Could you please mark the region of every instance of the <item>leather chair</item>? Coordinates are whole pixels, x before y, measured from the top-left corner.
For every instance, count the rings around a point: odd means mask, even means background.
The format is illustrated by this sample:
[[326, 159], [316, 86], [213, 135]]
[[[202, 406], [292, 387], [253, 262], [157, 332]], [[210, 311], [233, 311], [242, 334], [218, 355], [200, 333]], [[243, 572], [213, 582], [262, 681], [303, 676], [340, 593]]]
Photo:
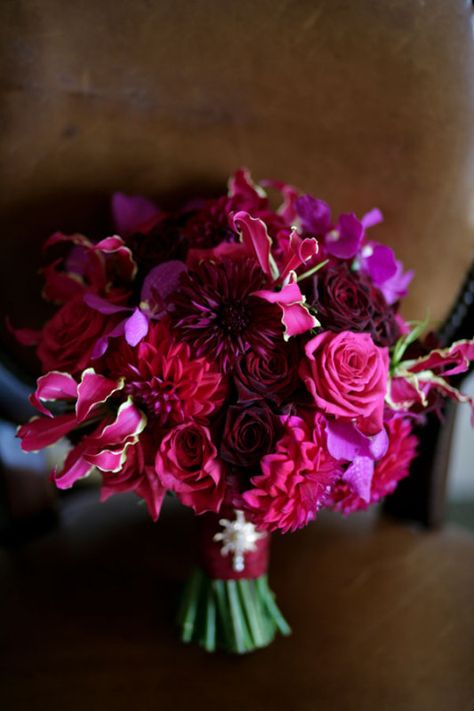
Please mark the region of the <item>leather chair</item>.
[[[214, 192], [235, 167], [246, 164], [257, 178], [280, 177], [328, 200], [336, 212], [351, 209], [360, 214], [376, 205], [386, 217], [378, 233], [418, 275], [404, 310], [407, 317], [424, 317], [427, 307], [438, 324], [447, 318], [473, 256], [472, 189], [474, 182], [474, 50], [470, 5], [464, 0], [313, 1], [247, 0], [220, 2], [174, 0], [64, 3], [59, 0], [17, 0], [0, 5], [0, 97], [3, 126], [0, 155], [2, 247], [0, 286], [2, 309], [20, 326], [39, 324], [46, 313], [38, 301], [39, 244], [53, 229], [93, 231], [106, 223], [108, 195], [115, 189], [158, 196], [167, 205], [186, 194]], [[294, 629], [294, 636], [248, 658], [211, 657], [176, 642], [169, 615], [190, 563], [191, 522], [184, 511], [168, 510], [155, 528], [126, 496], [100, 507], [94, 492], [64, 501], [62, 526], [46, 537], [0, 555], [4, 638], [3, 681], [7, 709], [101, 709], [212, 707], [263, 709], [380, 709], [414, 711], [469, 707], [473, 700], [472, 645], [474, 638], [474, 537], [453, 527], [429, 531], [371, 513], [344, 519], [330, 514], [298, 534], [275, 541], [271, 578], [274, 589]], [[425, 503], [425, 523], [433, 523], [434, 478], [425, 476], [415, 497]], [[22, 370], [35, 368], [4, 332], [3, 351]], [[411, 491], [393, 509], [410, 518]]]

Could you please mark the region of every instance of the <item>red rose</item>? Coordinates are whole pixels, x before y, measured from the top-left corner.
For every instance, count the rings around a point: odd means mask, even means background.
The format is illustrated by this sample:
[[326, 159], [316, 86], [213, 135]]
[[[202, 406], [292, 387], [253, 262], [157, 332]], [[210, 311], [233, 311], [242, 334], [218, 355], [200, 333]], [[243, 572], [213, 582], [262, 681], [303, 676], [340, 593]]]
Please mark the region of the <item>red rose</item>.
[[73, 374], [81, 372], [90, 364], [91, 356], [95, 343], [111, 325], [111, 317], [102, 314], [90, 308], [84, 303], [81, 296], [64, 304], [48, 322], [42, 332], [41, 342], [37, 350], [37, 354], [40, 360], [44, 373], [53, 370], [65, 371]]
[[355, 420], [357, 426], [363, 434], [372, 435], [380, 431], [383, 425], [384, 400], [387, 384], [389, 361], [388, 348], [380, 348], [375, 345], [370, 335], [365, 333], [342, 332], [338, 334], [326, 332], [315, 337], [306, 344], [306, 359], [301, 362], [300, 375], [318, 407], [323, 411], [346, 421]]
[[168, 489], [175, 492], [182, 503], [192, 508], [199, 514], [208, 511], [218, 511], [222, 503], [224, 495], [224, 484], [222, 466], [221, 462], [217, 459], [217, 451], [211, 440], [209, 429], [195, 422], [189, 422], [177, 426], [166, 435], [162, 441], [156, 457], [155, 468], [162, 485]]

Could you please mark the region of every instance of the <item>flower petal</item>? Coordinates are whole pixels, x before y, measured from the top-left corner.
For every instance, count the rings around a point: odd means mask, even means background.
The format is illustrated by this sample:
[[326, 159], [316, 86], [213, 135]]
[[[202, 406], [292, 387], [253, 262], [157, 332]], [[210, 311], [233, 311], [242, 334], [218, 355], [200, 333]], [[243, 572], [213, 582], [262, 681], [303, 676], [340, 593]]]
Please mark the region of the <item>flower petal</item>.
[[78, 423], [84, 422], [88, 417], [96, 406], [104, 402], [115, 392], [123, 388], [124, 383], [123, 379], [115, 380], [109, 379], [102, 375], [96, 373], [91, 367], [83, 372], [79, 386], [77, 388], [77, 400], [75, 409]]
[[149, 322], [147, 317], [139, 308], [135, 308], [133, 314], [126, 321], [124, 327], [125, 338], [128, 344], [134, 347], [148, 334]]
[[353, 489], [358, 496], [368, 503], [370, 500], [371, 485], [374, 472], [374, 464], [373, 460], [367, 457], [357, 457], [344, 473], [343, 478]]
[[57, 371], [50, 371], [50, 372], [38, 378], [36, 392], [30, 396], [30, 403], [43, 414], [50, 418], [53, 417], [52, 413], [44, 406], [43, 402], [50, 402], [76, 399], [77, 393], [77, 383], [70, 374]]
[[113, 221], [118, 233], [126, 235], [139, 230], [141, 225], [156, 217], [159, 213], [159, 209], [155, 203], [148, 199], [141, 196], [137, 196], [127, 195], [118, 191], [112, 196], [111, 207]]
[[55, 443], [71, 431], [76, 426], [76, 417], [74, 413], [57, 416], [53, 419], [42, 417], [38, 417], [34, 418], [27, 423], [19, 427], [16, 435], [22, 440], [21, 447], [24, 451], [29, 452], [37, 451]]
[[317, 319], [309, 312], [308, 308], [305, 304], [305, 298], [296, 282], [291, 282], [283, 287], [280, 291], [262, 290], [253, 293], [254, 295], [269, 302], [278, 304], [282, 310], [282, 322], [285, 327], [285, 339], [304, 333], [320, 325]]
[[253, 218], [248, 212], [240, 211], [233, 216], [233, 225], [235, 229], [240, 235], [242, 243], [250, 253], [254, 253], [264, 273], [273, 279], [278, 278], [278, 271], [272, 256], [271, 251], [272, 241], [268, 233], [267, 228], [264, 222], [257, 218]]

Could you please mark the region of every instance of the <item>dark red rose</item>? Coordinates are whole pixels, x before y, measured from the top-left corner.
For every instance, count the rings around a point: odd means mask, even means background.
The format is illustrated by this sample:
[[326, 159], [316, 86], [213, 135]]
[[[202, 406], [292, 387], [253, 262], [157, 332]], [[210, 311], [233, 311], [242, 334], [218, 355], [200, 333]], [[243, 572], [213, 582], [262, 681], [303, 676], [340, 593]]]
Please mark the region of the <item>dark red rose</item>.
[[321, 323], [323, 328], [334, 332], [349, 331], [370, 333], [374, 342], [379, 346], [390, 346], [395, 343], [399, 336], [399, 331], [393, 307], [389, 306], [380, 290], [375, 287], [368, 276], [351, 270], [347, 263], [329, 264], [313, 279], [313, 293], [310, 300], [317, 310], [317, 316]]
[[258, 465], [262, 457], [273, 450], [279, 431], [279, 423], [278, 419], [269, 407], [263, 404], [246, 407], [232, 406], [228, 408], [226, 422], [220, 452], [222, 459], [237, 466], [244, 467], [252, 467]]
[[137, 283], [141, 284], [147, 274], [160, 263], [171, 260], [184, 260], [187, 252], [187, 244], [182, 234], [184, 219], [181, 214], [173, 215], [164, 212], [148, 226], [143, 231], [130, 234], [126, 239], [127, 244], [131, 249], [138, 266]]
[[96, 342], [117, 319], [102, 314], [86, 305], [80, 296], [64, 304], [48, 322], [43, 329], [41, 341], [37, 351], [44, 373], [53, 370], [65, 371], [73, 374], [80, 372], [90, 365], [91, 355]]
[[251, 350], [238, 361], [234, 374], [234, 380], [238, 395], [239, 402], [246, 403], [267, 399], [272, 401], [279, 405], [290, 397], [296, 388], [298, 381], [298, 368], [301, 354], [294, 340], [270, 351], [263, 355]]
[[233, 242], [237, 240], [237, 236], [235, 232], [231, 227], [229, 221], [229, 213], [232, 209], [231, 201], [228, 197], [224, 196], [219, 198], [204, 201], [202, 206], [198, 209], [194, 211], [186, 223], [182, 230], [182, 235], [191, 247], [201, 249], [214, 247], [222, 242]]

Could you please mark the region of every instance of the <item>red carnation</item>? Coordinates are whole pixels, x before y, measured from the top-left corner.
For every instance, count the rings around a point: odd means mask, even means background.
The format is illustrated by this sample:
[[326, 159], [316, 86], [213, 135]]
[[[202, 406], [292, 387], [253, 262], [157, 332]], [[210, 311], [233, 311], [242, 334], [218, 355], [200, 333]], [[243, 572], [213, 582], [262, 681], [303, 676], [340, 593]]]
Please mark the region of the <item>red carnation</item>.
[[320, 508], [326, 504], [331, 486], [340, 475], [340, 466], [327, 450], [325, 441], [324, 418], [318, 414], [315, 419], [314, 428], [310, 428], [300, 417], [281, 418], [286, 432], [277, 444], [275, 452], [264, 457], [261, 463], [262, 474], [251, 479], [254, 488], [243, 493], [242, 497], [256, 524], [261, 528], [270, 531], [280, 530], [285, 533], [302, 527], [314, 519]]

